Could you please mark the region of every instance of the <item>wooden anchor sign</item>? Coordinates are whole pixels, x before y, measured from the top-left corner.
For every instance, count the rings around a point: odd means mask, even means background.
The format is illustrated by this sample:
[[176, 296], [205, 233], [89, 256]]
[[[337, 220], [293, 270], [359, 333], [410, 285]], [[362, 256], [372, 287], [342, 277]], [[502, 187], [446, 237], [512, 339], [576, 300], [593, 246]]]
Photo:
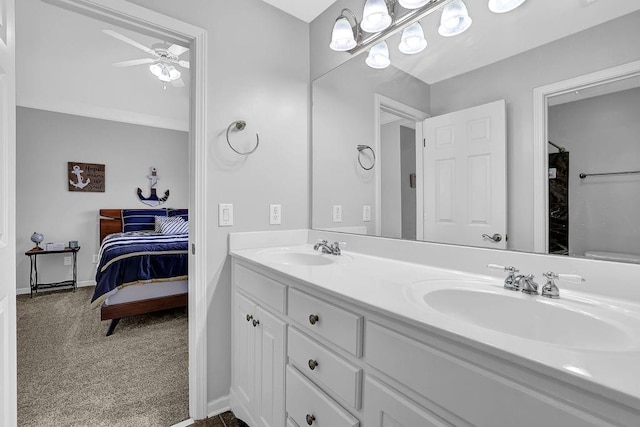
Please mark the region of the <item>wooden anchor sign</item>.
[[150, 197], [145, 197], [143, 196], [141, 188], [137, 188], [137, 194], [141, 202], [147, 205], [152, 206], [157, 206], [162, 204], [168, 200], [170, 192], [166, 190], [163, 197], [159, 198], [156, 193], [156, 188], [159, 178], [157, 175], [157, 170], [155, 167], [151, 167], [151, 175], [147, 176], [150, 181]]

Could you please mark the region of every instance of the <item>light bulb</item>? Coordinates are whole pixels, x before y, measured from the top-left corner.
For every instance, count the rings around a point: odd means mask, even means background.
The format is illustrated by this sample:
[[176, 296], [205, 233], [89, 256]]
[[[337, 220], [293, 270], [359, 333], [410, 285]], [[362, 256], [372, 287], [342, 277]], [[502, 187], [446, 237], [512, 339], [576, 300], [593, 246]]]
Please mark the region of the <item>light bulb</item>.
[[332, 40], [330, 44], [330, 48], [335, 51], [347, 51], [355, 47], [356, 43], [351, 25], [347, 19], [343, 15], [336, 20], [332, 33]]
[[387, 44], [384, 40], [372, 47], [367, 58], [365, 59], [366, 64], [372, 68], [379, 69], [384, 69], [390, 65], [389, 53]]
[[405, 54], [415, 54], [420, 52], [426, 48], [427, 42], [424, 37], [424, 33], [420, 23], [417, 22], [404, 29], [401, 37], [401, 41], [398, 47], [401, 52]]
[[360, 26], [365, 31], [369, 33], [376, 33], [388, 28], [392, 21], [392, 19], [389, 13], [387, 5], [385, 0], [367, 0], [364, 7], [362, 22]]
[[504, 13], [509, 12], [515, 9], [524, 3], [527, 0], [489, 0], [488, 7], [492, 12], [497, 13]]
[[446, 5], [442, 13], [440, 26], [438, 30], [439, 34], [446, 37], [453, 36], [460, 34], [466, 30], [471, 26], [472, 20], [469, 16], [466, 6], [462, 0], [454, 0]]

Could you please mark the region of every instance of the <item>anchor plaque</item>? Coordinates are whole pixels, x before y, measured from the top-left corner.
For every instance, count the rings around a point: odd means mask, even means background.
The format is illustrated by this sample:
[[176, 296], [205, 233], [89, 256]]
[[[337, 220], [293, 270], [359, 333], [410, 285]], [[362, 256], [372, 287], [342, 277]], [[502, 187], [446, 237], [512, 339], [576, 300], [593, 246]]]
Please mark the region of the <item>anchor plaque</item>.
[[147, 205], [152, 206], [157, 206], [162, 204], [168, 200], [170, 194], [169, 190], [165, 190], [164, 197], [159, 198], [156, 193], [156, 188], [159, 178], [157, 175], [157, 170], [155, 167], [151, 167], [151, 174], [146, 177], [150, 180], [150, 193], [149, 197], [144, 197], [141, 188], [137, 188], [137, 194], [141, 202]]
[[98, 164], [74, 162], [68, 162], [68, 190], [76, 192], [105, 192], [105, 164]]

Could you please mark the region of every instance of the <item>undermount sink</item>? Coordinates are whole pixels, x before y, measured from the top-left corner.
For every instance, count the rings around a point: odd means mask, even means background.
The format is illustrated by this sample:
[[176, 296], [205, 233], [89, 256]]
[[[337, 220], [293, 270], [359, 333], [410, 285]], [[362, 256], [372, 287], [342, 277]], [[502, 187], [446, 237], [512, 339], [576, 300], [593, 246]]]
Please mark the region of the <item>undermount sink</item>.
[[434, 310], [448, 317], [474, 326], [517, 337], [563, 346], [588, 350], [617, 351], [627, 350], [638, 347], [640, 327], [640, 320], [638, 316], [613, 307], [588, 300], [575, 300], [562, 297], [556, 300], [503, 289], [501, 284], [479, 281], [436, 280], [413, 283], [405, 289], [405, 296], [428, 309]]
[[266, 249], [260, 252], [260, 255], [264, 256], [265, 260], [283, 265], [306, 266], [320, 266], [334, 264], [336, 261], [337, 256], [333, 255], [323, 254], [318, 251], [291, 248], [276, 248], [272, 249]]

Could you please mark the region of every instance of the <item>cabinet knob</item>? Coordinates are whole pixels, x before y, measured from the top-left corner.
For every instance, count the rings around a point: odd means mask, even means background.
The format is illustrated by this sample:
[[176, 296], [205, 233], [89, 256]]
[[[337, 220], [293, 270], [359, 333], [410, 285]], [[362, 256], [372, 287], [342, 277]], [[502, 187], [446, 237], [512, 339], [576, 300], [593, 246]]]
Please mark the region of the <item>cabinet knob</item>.
[[306, 416], [306, 421], [308, 425], [312, 425], [315, 420], [316, 419], [314, 415], [308, 414]]
[[308, 361], [308, 365], [311, 370], [313, 370], [318, 366], [319, 366], [318, 362], [315, 360], [311, 359]]
[[256, 319], [254, 319], [253, 322], [252, 321], [254, 327], [255, 327], [260, 324], [260, 321]]
[[319, 316], [314, 314], [311, 314], [309, 317], [309, 321], [311, 325], [315, 325], [319, 320]]
[[253, 316], [249, 314], [247, 314], [246, 317], [246, 321], [248, 322], [252, 320], [253, 318]]

